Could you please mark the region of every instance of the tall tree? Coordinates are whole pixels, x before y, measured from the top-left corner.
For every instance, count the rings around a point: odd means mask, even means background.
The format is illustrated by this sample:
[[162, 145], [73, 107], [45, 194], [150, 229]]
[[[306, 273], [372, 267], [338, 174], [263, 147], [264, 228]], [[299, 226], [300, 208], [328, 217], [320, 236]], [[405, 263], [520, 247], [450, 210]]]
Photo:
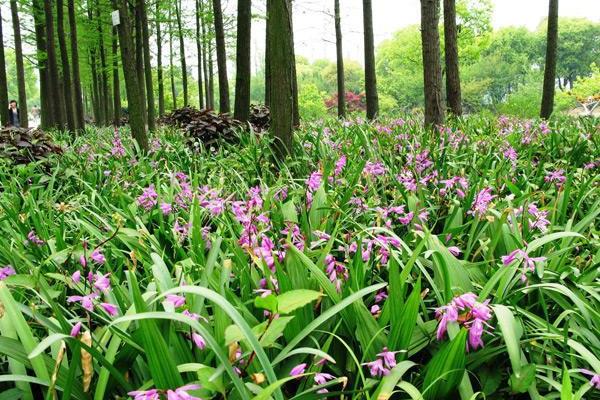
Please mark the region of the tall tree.
[[[143, 103], [146, 104], [145, 68], [144, 55], [143, 33], [142, 24], [143, 26], [141, 11], [137, 1], [134, 7], [135, 25], [135, 52], [136, 66], [138, 77], [138, 82], [141, 84], [140, 91]], [[143, 109], [144, 116], [144, 120], [147, 121], [147, 109], [145, 105]]]
[[127, 94], [129, 113], [129, 121], [132, 134], [142, 151], [147, 151], [149, 147], [145, 126], [144, 113], [144, 101], [140, 93], [140, 89], [141, 83], [138, 79], [133, 46], [133, 42], [131, 36], [131, 27], [128, 9], [128, 0], [118, 0], [120, 23], [118, 28], [122, 62]]
[[421, 0], [421, 29], [423, 62], [424, 84], [425, 108], [425, 123], [427, 126], [443, 124], [444, 120], [444, 113], [442, 93], [442, 79], [440, 49], [440, 41], [438, 28], [439, 18], [439, 0]]
[[21, 34], [17, 0], [10, 0], [11, 11], [13, 28], [15, 47], [16, 68], [18, 89], [18, 93], [20, 113], [21, 127], [28, 128], [28, 110], [26, 88], [24, 65], [23, 59], [22, 40]]
[[204, 0], [199, 0], [200, 13], [201, 17], [200, 22], [201, 26], [202, 42], [203, 64], [204, 83], [204, 87], [205, 99], [206, 108], [210, 109], [214, 109], [213, 95], [211, 94], [211, 90], [209, 76], [209, 69], [208, 64], [209, 58], [207, 40], [207, 36], [205, 18], [204, 14], [203, 9]]
[[[117, 26], [113, 26], [112, 31], [112, 47], [113, 69], [112, 75], [113, 77], [113, 126], [120, 126], [121, 112], [121, 103], [120, 84], [119, 73], [118, 50], [118, 30]], [[118, 9], [118, 4], [117, 6], [116, 0], [112, 0], [112, 4], [114, 9]]]
[[44, 10], [42, 0], [33, 0], [32, 4], [36, 42], [36, 55], [38, 67], [40, 84], [41, 114], [41, 127], [45, 129], [53, 127], [56, 115], [53, 110], [50, 91], [48, 61], [46, 55], [47, 45], [46, 40], [45, 21]]
[[155, 131], [156, 117], [154, 99], [154, 95], [152, 75], [150, 50], [149, 41], [149, 34], [147, 12], [145, 2], [144, 0], [138, 0], [138, 4], [142, 29], [142, 38], [141, 36], [144, 56], [144, 70], [146, 90], [147, 110], [147, 123], [149, 131]]
[[165, 106], [164, 83], [163, 77], [162, 54], [162, 47], [161, 16], [161, 5], [160, 1], [156, 1], [155, 22], [156, 26], [157, 60], [157, 70], [158, 92], [158, 112], [161, 117], [165, 114]]
[[83, 97], [81, 83], [79, 64], [79, 55], [77, 33], [77, 29], [74, 0], [68, 0], [68, 8], [71, 44], [72, 71], [73, 75], [72, 83], [73, 89], [73, 97], [76, 127], [81, 130], [85, 127], [84, 114]]
[[459, 68], [458, 47], [456, 19], [456, 9], [455, 0], [444, 0], [444, 29], [445, 51], [446, 83], [446, 92], [448, 107], [453, 114], [458, 116], [462, 115], [462, 105]]
[[334, 11], [335, 25], [336, 41], [337, 81], [338, 103], [338, 118], [345, 118], [345, 82], [344, 71], [343, 48], [341, 24], [340, 5], [339, 0], [334, 0]]
[[0, 116], [0, 120], [3, 126], [8, 125], [8, 93], [7, 82], [6, 67], [4, 45], [4, 37], [3, 37], [1, 9], [0, 10], [0, 44], [2, 47], [0, 50]]
[[549, 118], [553, 112], [556, 77], [557, 54], [558, 38], [558, 0], [549, 0], [549, 8], [547, 34], [546, 47], [546, 53], [544, 75], [543, 90], [540, 117], [545, 119]]
[[363, 6], [364, 43], [365, 71], [365, 87], [367, 107], [367, 119], [373, 119], [377, 116], [379, 109], [377, 87], [375, 67], [375, 55], [373, 29], [372, 4], [372, 0], [363, 0], [362, 4]]
[[[212, 0], [214, 17], [214, 24], [216, 44], [217, 62], [219, 85], [219, 106], [221, 114], [230, 112], [229, 91], [229, 87], [227, 73], [227, 60], [225, 44], [225, 37], [223, 23], [223, 15], [221, 5], [221, 0]], [[246, 0], [242, 0], [243, 4]]]
[[68, 130], [74, 134], [77, 130], [74, 117], [73, 97], [72, 92], [70, 67], [66, 39], [64, 25], [64, 5], [63, 0], [56, 0], [56, 4], [57, 10], [56, 14], [57, 18], [57, 32], [61, 59], [63, 87], [65, 102], [66, 119]]
[[210, 37], [208, 41], [207, 47], [208, 55], [208, 87], [210, 106], [211, 110], [215, 108], [215, 104], [214, 79], [214, 60], [213, 56], [214, 52], [213, 41], [214, 33], [209, 26]]
[[251, 80], [251, 66], [250, 62], [251, 54], [251, 0], [238, 0], [237, 21], [236, 67], [236, 79], [235, 98], [234, 117], [241, 121], [247, 121], [249, 116]]
[[173, 26], [171, 22], [172, 16], [172, 10], [173, 9], [169, 8], [169, 50], [170, 50], [169, 54], [170, 74], [170, 80], [172, 96], [172, 109], [177, 109], [177, 95], [175, 83], [174, 68], [174, 61], [173, 38]]
[[293, 17], [293, 9], [292, 0], [287, 0], [288, 4], [289, 15], [290, 25], [290, 35], [284, 38], [287, 42], [287, 46], [290, 53], [289, 58], [289, 62], [291, 63], [292, 75], [292, 90], [293, 112], [293, 123], [295, 128], [299, 127], [300, 125], [299, 99], [298, 90], [298, 84], [296, 68], [296, 64], [294, 40]]
[[201, 20], [202, 16], [201, 11], [201, 0], [195, 0], [196, 34], [197, 59], [198, 67], [197, 65], [198, 79], [198, 100], [199, 108], [203, 110], [205, 101], [204, 94], [203, 69], [203, 52], [202, 43], [203, 39], [201, 33]]
[[[271, 72], [270, 68], [271, 64], [269, 62], [265, 62], [264, 71], [265, 93], [264, 102], [266, 106], [270, 108], [271, 96]], [[271, 56], [270, 53], [270, 31], [271, 25], [267, 23], [266, 25], [265, 44], [265, 60], [269, 60]]]
[[185, 48], [184, 36], [182, 26], [182, 13], [181, 0], [175, 0], [175, 6], [178, 31], [178, 35], [180, 47], [180, 59], [181, 65], [182, 81], [184, 100], [184, 106], [189, 105], [188, 88], [187, 67], [186, 63]]
[[57, 127], [64, 128], [66, 119], [64, 113], [65, 108], [64, 104], [64, 95], [60, 89], [59, 78], [56, 54], [56, 47], [54, 37], [53, 0], [44, 0], [44, 8], [46, 35], [46, 51], [49, 76], [50, 93], [52, 97], [51, 105], [55, 118], [55, 126]]
[[267, 27], [269, 46], [269, 57], [264, 61], [270, 65], [270, 86], [271, 127], [271, 131], [274, 138], [274, 152], [281, 159], [287, 155], [292, 154], [293, 144], [294, 112], [293, 89], [293, 76], [294, 71], [291, 58], [291, 52], [288, 45], [293, 42], [292, 34], [291, 5], [287, 0], [267, 0]]
[[99, 92], [101, 100], [100, 104], [102, 108], [103, 123], [104, 125], [108, 124], [110, 117], [109, 87], [108, 82], [108, 68], [106, 58], [106, 50], [104, 44], [104, 33], [101, 4], [100, 5], [100, 0], [96, 0], [96, 16], [97, 20], [99, 57], [101, 71], [100, 72], [100, 81]]
[[[94, 118], [96, 124], [102, 126], [105, 124], [105, 119], [103, 113], [104, 108], [102, 104], [102, 96], [101, 91], [102, 86], [101, 77], [98, 71], [98, 41], [96, 40], [91, 45], [89, 49], [89, 57], [92, 81], [91, 92], [91, 99]], [[88, 20], [90, 21], [90, 25], [94, 25], [94, 4], [90, 1], [87, 5]]]

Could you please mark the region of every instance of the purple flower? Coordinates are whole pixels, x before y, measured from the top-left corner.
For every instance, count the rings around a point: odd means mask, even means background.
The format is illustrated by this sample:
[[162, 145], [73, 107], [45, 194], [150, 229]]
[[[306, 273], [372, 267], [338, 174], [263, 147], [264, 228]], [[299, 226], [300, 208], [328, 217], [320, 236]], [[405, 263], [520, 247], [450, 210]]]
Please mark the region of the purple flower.
[[197, 347], [201, 350], [202, 350], [206, 347], [206, 343], [204, 338], [199, 334], [194, 332], [191, 336], [192, 340]]
[[546, 182], [551, 183], [556, 183], [556, 186], [559, 187], [566, 181], [566, 178], [564, 174], [565, 171], [563, 169], [559, 169], [559, 170], [552, 171], [547, 174], [544, 179]]
[[342, 172], [344, 167], [345, 167], [347, 160], [346, 156], [344, 155], [343, 155], [336, 161], [335, 165], [334, 174], [335, 177], [339, 176]]
[[162, 204], [161, 202], [160, 208], [163, 214], [163, 215], [167, 216], [168, 215], [172, 212], [172, 205], [169, 203], [167, 203], [163, 202]]
[[140, 391], [136, 391], [128, 392], [128, 395], [134, 398], [134, 400], [160, 400], [159, 394], [157, 390], [155, 389], [150, 389], [152, 390]]
[[102, 275], [99, 271], [93, 277], [94, 287], [100, 291], [106, 291], [110, 289], [110, 283], [109, 274]]
[[302, 363], [298, 365], [297, 365], [290, 371], [289, 375], [294, 377], [302, 374], [305, 372], [307, 365], [306, 363]]
[[77, 302], [81, 303], [81, 306], [88, 311], [93, 311], [93, 300], [99, 296], [95, 293], [91, 293], [91, 294], [84, 296], [70, 296], [67, 298], [67, 302], [70, 303]]
[[180, 307], [184, 305], [186, 300], [185, 297], [177, 295], [171, 294], [166, 296], [166, 301], [167, 301], [173, 304], [174, 307]]
[[377, 355], [382, 358], [386, 367], [390, 369], [394, 368], [396, 366], [396, 362], [395, 355], [398, 352], [394, 352], [388, 351], [387, 347], [384, 347], [382, 352]]
[[84, 255], [81, 255], [79, 259], [79, 262], [81, 266], [85, 268], [87, 265], [87, 261]]
[[335, 379], [336, 378], [332, 375], [327, 373], [318, 373], [314, 375], [314, 380], [317, 385], [322, 385], [326, 383], [327, 381]]
[[106, 260], [100, 249], [96, 249], [91, 253], [90, 257], [94, 262], [100, 265], [104, 264]]
[[454, 246], [450, 246], [449, 248], [448, 246], [448, 250], [454, 257], [458, 257], [462, 252], [458, 247]]
[[5, 279], [10, 276], [16, 274], [16, 272], [12, 266], [10, 265], [6, 265], [5, 267], [1, 268], [0, 269], [0, 281]]
[[115, 133], [112, 142], [113, 146], [111, 150], [111, 154], [116, 158], [120, 158], [124, 156], [125, 156], [125, 150], [122, 144], [122, 142], [120, 138], [118, 130], [115, 127]]
[[156, 193], [155, 188], [152, 183], [150, 186], [144, 189], [142, 195], [139, 196], [137, 200], [139, 205], [147, 211], [148, 211], [157, 205], [158, 194]]
[[477, 318], [469, 325], [468, 338], [468, 348], [475, 350], [479, 348], [484, 346], [482, 339], [482, 335], [484, 331], [483, 327], [483, 323], [481, 319]]
[[484, 325], [490, 326], [486, 322], [492, 318], [492, 310], [488, 305], [490, 300], [487, 300], [482, 303], [478, 302], [475, 294], [470, 292], [454, 298], [448, 305], [436, 309], [436, 316], [439, 320], [437, 332], [437, 339], [441, 340], [444, 336], [447, 330], [447, 326], [449, 322], [457, 322], [468, 329], [468, 341], [467, 350], [475, 350], [484, 346], [482, 338], [484, 331]]
[[116, 306], [112, 304], [108, 303], [101, 303], [100, 305], [104, 310], [106, 312], [111, 316], [115, 316], [118, 314], [118, 310]]
[[39, 238], [36, 234], [34, 230], [32, 230], [28, 233], [27, 237], [27, 241], [28, 239], [29, 243], [33, 244], [37, 246], [41, 246], [45, 244], [45, 242]]
[[77, 322], [73, 327], [70, 332], [70, 336], [75, 337], [77, 337], [79, 334], [82, 327], [82, 323], [81, 322]]
[[479, 192], [473, 202], [472, 206], [472, 210], [467, 213], [480, 217], [483, 217], [486, 213], [489, 207], [490, 203], [496, 196], [491, 194], [492, 190], [491, 188], [486, 188]]
[[167, 390], [167, 400], [202, 400], [202, 399], [191, 395], [186, 391], [199, 389], [202, 387], [199, 385], [192, 384], [186, 385], [181, 387], [174, 390]]
[[72, 275], [71, 278], [74, 283], [79, 283], [81, 280], [81, 271], [77, 270], [79, 271], [75, 271]]
[[363, 169], [363, 174], [367, 176], [371, 176], [375, 177], [384, 175], [387, 171], [385, 166], [380, 162], [370, 162], [368, 160]]
[[321, 184], [322, 180], [322, 173], [319, 171], [314, 171], [306, 181], [307, 186], [309, 191], [313, 192], [317, 191]]
[[384, 361], [380, 358], [375, 359], [377, 360], [364, 364], [367, 365], [370, 371], [371, 376], [374, 377], [380, 377], [388, 375], [390, 371], [384, 367], [383, 362]]

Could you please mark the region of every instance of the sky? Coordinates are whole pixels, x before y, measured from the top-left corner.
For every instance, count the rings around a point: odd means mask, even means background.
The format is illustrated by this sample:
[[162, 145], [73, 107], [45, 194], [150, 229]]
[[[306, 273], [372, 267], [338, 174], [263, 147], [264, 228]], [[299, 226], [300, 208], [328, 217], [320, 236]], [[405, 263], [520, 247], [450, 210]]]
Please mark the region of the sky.
[[[333, 0], [294, 0], [294, 28], [296, 53], [312, 60], [323, 58], [335, 60], [335, 34], [333, 20]], [[377, 44], [391, 37], [393, 33], [406, 26], [420, 23], [420, 0], [373, 0], [374, 37]], [[541, 20], [546, 17], [548, 10], [548, 0], [491, 0], [494, 6], [493, 23], [494, 29], [512, 25], [522, 25], [534, 31]], [[340, 0], [343, 36], [344, 40], [344, 57], [360, 61], [363, 57], [362, 34], [362, 0]], [[559, 6], [559, 16], [564, 17], [584, 17], [600, 23], [600, 0], [561, 0]], [[256, 43], [256, 50], [260, 52], [263, 47]], [[257, 35], [264, 35], [258, 28]]]

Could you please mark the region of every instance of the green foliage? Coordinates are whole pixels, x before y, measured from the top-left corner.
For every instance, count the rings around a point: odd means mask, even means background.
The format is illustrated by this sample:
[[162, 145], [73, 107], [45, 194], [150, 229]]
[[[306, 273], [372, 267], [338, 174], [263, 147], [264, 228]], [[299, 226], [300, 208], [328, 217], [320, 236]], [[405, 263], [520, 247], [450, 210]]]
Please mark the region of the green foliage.
[[327, 114], [327, 109], [324, 101], [326, 97], [325, 92], [319, 90], [319, 88], [314, 84], [310, 83], [305, 85], [299, 86], [299, 90], [298, 99], [301, 118], [312, 120], [325, 117]]

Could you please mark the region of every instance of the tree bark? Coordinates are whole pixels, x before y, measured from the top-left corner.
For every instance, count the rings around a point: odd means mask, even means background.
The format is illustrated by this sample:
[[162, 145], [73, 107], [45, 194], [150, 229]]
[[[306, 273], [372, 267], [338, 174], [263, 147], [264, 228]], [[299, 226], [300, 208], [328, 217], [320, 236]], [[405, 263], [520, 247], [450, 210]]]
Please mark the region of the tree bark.
[[41, 125], [42, 129], [48, 129], [54, 125], [56, 116], [53, 112], [53, 108], [50, 99], [51, 99], [50, 92], [48, 61], [46, 57], [47, 48], [45, 26], [44, 8], [41, 0], [33, 0], [33, 12], [36, 42], [38, 68], [40, 81], [41, 121]]
[[100, 75], [101, 83], [99, 88], [100, 92], [103, 121], [103, 125], [108, 125], [110, 117], [109, 107], [110, 109], [108, 78], [108, 68], [106, 60], [106, 51], [104, 45], [104, 39], [102, 18], [101, 11], [100, 1], [97, 0], [96, 5], [96, 15], [98, 27], [99, 41], [98, 45], [99, 47], [100, 65], [101, 71]]
[[337, 78], [338, 104], [338, 118], [345, 118], [345, 82], [344, 71], [343, 48], [341, 24], [340, 7], [339, 0], [334, 0], [334, 15], [335, 21], [336, 43]]
[[557, 53], [558, 39], [558, 0], [549, 0], [549, 9], [547, 35], [546, 54], [542, 100], [540, 116], [544, 119], [548, 119], [553, 112], [556, 76]]
[[6, 64], [4, 46], [4, 42], [2, 26], [1, 21], [2, 21], [1, 10], [0, 11], [0, 44], [2, 47], [0, 50], [0, 116], [0, 120], [3, 126], [6, 126], [8, 123], [8, 89], [7, 85]]
[[373, 29], [372, 4], [372, 0], [363, 0], [363, 13], [364, 35], [365, 76], [365, 87], [367, 107], [367, 118], [371, 120], [377, 117], [379, 109], [377, 87], [375, 65], [375, 55]]
[[57, 30], [62, 67], [63, 77], [63, 86], [65, 102], [66, 116], [66, 120], [68, 129], [73, 135], [76, 131], [76, 127], [74, 118], [75, 116], [72, 98], [73, 100], [71, 81], [71, 75], [64, 26], [64, 7], [63, 0], [57, 0], [56, 4], [57, 8]]
[[296, 69], [295, 48], [294, 44], [293, 13], [293, 9], [292, 0], [287, 0], [288, 4], [289, 15], [290, 33], [289, 37], [286, 37], [288, 48], [290, 52], [289, 61], [291, 65], [292, 73], [292, 85], [293, 117], [293, 124], [296, 129], [300, 126], [299, 99], [298, 94], [298, 85]]
[[218, 77], [219, 83], [219, 107], [221, 113], [230, 113], [229, 91], [229, 87], [227, 73], [227, 60], [225, 44], [225, 40], [223, 22], [223, 16], [221, 6], [221, 0], [212, 0], [214, 16], [214, 24], [216, 44]]
[[136, 65], [138, 77], [138, 81], [141, 86], [140, 88], [140, 92], [144, 106], [143, 110], [144, 119], [147, 123], [147, 107], [145, 106], [146, 102], [147, 94], [146, 95], [145, 76], [144, 48], [143, 40], [142, 17], [140, 7], [134, 6], [135, 24], [135, 41]]
[[293, 68], [289, 44], [293, 45], [291, 17], [291, 4], [286, 0], [267, 0], [267, 17], [269, 49], [269, 57], [264, 61], [270, 65], [271, 109], [271, 131], [274, 138], [274, 152], [279, 159], [292, 154], [293, 146], [294, 109], [293, 90]]
[[118, 27], [122, 61], [128, 101], [129, 113], [129, 121], [132, 134], [142, 151], [148, 151], [148, 140], [145, 128], [144, 113], [144, 102], [139, 90], [141, 85], [138, 79], [133, 46], [133, 42], [131, 36], [131, 26], [129, 17], [127, 4], [128, 0], [119, 0], [119, 7], [120, 23]]
[[178, 35], [180, 47], [180, 57], [182, 73], [182, 81], [184, 100], [184, 106], [189, 105], [188, 88], [187, 69], [185, 51], [185, 46], [183, 33], [182, 26], [182, 17], [181, 0], [175, 0], [176, 14], [177, 23], [178, 29]]
[[49, 80], [51, 99], [51, 109], [55, 116], [55, 126], [61, 129], [65, 127], [64, 102], [64, 96], [60, 89], [59, 78], [56, 54], [56, 49], [54, 37], [54, 25], [52, 5], [53, 0], [44, 0], [44, 7], [47, 51], [46, 51], [49, 75]]
[[204, 84], [205, 102], [206, 108], [210, 109], [214, 109], [214, 105], [212, 99], [210, 91], [209, 80], [208, 56], [207, 37], [203, 8], [204, 0], [199, 0], [200, 11], [201, 17], [200, 22], [201, 26], [202, 42], [203, 64]]
[[425, 110], [425, 126], [440, 125], [444, 123], [444, 112], [442, 94], [442, 79], [440, 49], [440, 41], [438, 28], [439, 18], [439, 0], [421, 0], [421, 26], [424, 80]]
[[236, 76], [235, 103], [234, 118], [244, 122], [248, 120], [250, 110], [251, 68], [251, 0], [238, 0], [236, 60]]
[[169, 12], [169, 43], [170, 55], [169, 59], [170, 65], [170, 80], [172, 96], [172, 110], [177, 109], [177, 96], [175, 83], [174, 70], [174, 62], [173, 39], [173, 27], [171, 23], [172, 15], [172, 11], [170, 7]]
[[164, 83], [163, 77], [162, 54], [162, 42], [161, 21], [160, 2], [156, 0], [156, 16], [155, 14], [157, 49], [157, 69], [158, 91], [158, 113], [161, 118], [165, 113]]
[[214, 52], [214, 48], [212, 44], [212, 34], [211, 38], [208, 43], [208, 65], [209, 75], [208, 82], [209, 94], [209, 98], [211, 106], [210, 108], [213, 109], [215, 108], [215, 103], [214, 96], [215, 98], [214, 85], [214, 60], [213, 56]]
[[204, 108], [204, 102], [205, 100], [204, 95], [203, 68], [203, 55], [201, 30], [201, 0], [195, 0], [196, 14], [196, 37], [197, 57], [198, 67], [197, 65], [198, 79], [198, 100], [199, 108], [202, 109]]
[[[264, 102], [266, 106], [270, 108], [271, 98], [271, 90], [270, 86], [271, 82], [271, 77], [270, 62], [265, 61], [264, 72], [265, 91], [265, 95]], [[271, 55], [270, 54], [270, 24], [266, 23], [265, 46], [265, 60], [270, 60]]]
[[74, 0], [68, 0], [68, 8], [71, 43], [72, 70], [73, 78], [72, 82], [73, 90], [73, 99], [75, 116], [74, 117], [76, 128], [81, 130], [85, 127], [84, 112], [83, 99], [80, 74], [79, 65], [79, 55], [78, 48], [77, 29], [74, 4]]
[[12, 19], [15, 45], [16, 68], [17, 76], [18, 92], [21, 126], [28, 129], [28, 110], [26, 90], [22, 45], [22, 39], [21, 34], [17, 0], [12, 0], [10, 1]]
[[457, 116], [462, 115], [462, 105], [460, 79], [458, 51], [458, 44], [456, 20], [456, 15], [455, 0], [444, 0], [444, 28], [446, 80], [446, 92], [448, 107], [451, 112]]
[[[113, 69], [112, 76], [113, 74], [113, 125], [116, 127], [120, 125], [121, 113], [121, 105], [120, 84], [119, 73], [118, 50], [118, 28], [115, 26], [113, 26], [112, 31], [112, 47]], [[118, 9], [118, 4], [117, 6], [116, 0], [112, 0], [112, 4], [114, 9]]]
[[150, 50], [149, 43], [149, 34], [147, 12], [144, 0], [138, 0], [139, 13], [141, 17], [142, 37], [142, 41], [144, 57], [144, 69], [146, 90], [147, 110], [147, 123], [149, 131], [154, 131], [156, 128], [156, 116], [154, 100], [154, 95], [152, 75]]

